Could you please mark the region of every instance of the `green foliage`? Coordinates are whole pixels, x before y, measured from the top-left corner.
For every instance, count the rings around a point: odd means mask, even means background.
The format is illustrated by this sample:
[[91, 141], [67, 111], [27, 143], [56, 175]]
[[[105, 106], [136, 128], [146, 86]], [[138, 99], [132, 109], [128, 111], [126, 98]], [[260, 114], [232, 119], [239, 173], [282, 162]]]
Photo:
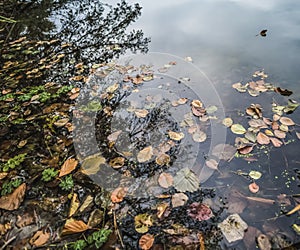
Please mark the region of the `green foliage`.
[[86, 241], [84, 240], [78, 240], [72, 244], [72, 249], [77, 250], [83, 250], [87, 245]]
[[89, 245], [94, 244], [97, 249], [98, 249], [107, 241], [108, 237], [112, 231], [108, 229], [101, 229], [97, 231], [92, 233], [89, 237], [88, 235], [87, 241]]
[[9, 181], [10, 180], [8, 180], [3, 183], [1, 189], [1, 196], [2, 196], [12, 193], [12, 191], [16, 188], [21, 185], [22, 181], [20, 178], [16, 178]]
[[97, 112], [97, 111], [102, 109], [102, 106], [100, 102], [96, 100], [93, 100], [89, 102], [86, 106], [82, 106], [81, 109], [83, 111], [88, 111]]
[[42, 173], [42, 180], [47, 182], [51, 180], [55, 177], [57, 176], [58, 172], [58, 170], [56, 170], [53, 168], [49, 168], [45, 169]]
[[2, 171], [6, 172], [17, 167], [24, 161], [27, 154], [25, 152], [24, 154], [20, 154], [15, 156], [15, 157], [9, 159], [2, 167]]
[[74, 185], [74, 183], [71, 175], [66, 176], [64, 179], [62, 179], [60, 184], [59, 185], [62, 189], [63, 190], [67, 191], [72, 189]]

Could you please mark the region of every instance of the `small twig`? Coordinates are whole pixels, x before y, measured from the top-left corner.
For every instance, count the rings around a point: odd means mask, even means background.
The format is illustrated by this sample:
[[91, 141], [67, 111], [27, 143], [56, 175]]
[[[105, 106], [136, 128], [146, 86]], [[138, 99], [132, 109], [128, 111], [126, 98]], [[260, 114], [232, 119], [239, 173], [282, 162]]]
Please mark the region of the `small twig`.
[[6, 247], [7, 246], [13, 241], [16, 239], [16, 236], [14, 236], [7, 241], [5, 243], [0, 249], [0, 250], [4, 250]]
[[122, 248], [126, 247], [125, 246], [124, 244], [119, 230], [117, 224], [115, 211], [113, 211], [114, 220], [114, 224], [115, 230], [116, 231], [120, 241]]

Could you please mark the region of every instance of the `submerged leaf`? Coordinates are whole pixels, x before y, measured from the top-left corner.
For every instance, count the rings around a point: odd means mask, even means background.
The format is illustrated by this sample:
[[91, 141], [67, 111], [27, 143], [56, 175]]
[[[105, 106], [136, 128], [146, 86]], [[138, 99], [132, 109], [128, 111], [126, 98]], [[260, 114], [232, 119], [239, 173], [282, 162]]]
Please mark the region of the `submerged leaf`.
[[227, 144], [219, 144], [215, 146], [212, 151], [212, 155], [213, 155], [220, 159], [220, 160], [224, 160], [226, 161], [230, 160], [234, 156], [236, 152], [236, 148], [234, 146]]
[[157, 164], [161, 166], [166, 165], [168, 165], [170, 162], [170, 156], [168, 154], [162, 153], [163, 154], [159, 154], [156, 158], [155, 160]]
[[163, 172], [164, 173], [161, 173], [158, 179], [158, 182], [161, 187], [166, 188], [167, 188], [173, 185], [173, 176], [171, 174]]
[[146, 233], [149, 229], [149, 227], [151, 227], [153, 223], [152, 217], [146, 213], [142, 214], [139, 214], [135, 216], [134, 220], [135, 230], [139, 233]]
[[196, 175], [187, 167], [185, 168], [184, 168], [179, 171], [174, 178], [174, 186], [177, 191], [181, 192], [185, 192], [187, 191], [192, 192], [196, 191], [199, 187], [199, 181]]
[[213, 213], [212, 211], [207, 205], [196, 202], [195, 202], [191, 204], [187, 210], [188, 211], [188, 215], [193, 218], [199, 220], [197, 221], [202, 221], [210, 219], [212, 216], [213, 218]]
[[224, 118], [222, 122], [223, 125], [227, 127], [231, 127], [232, 123], [233, 125], [233, 120], [229, 117], [225, 118]]
[[146, 147], [140, 151], [139, 152], [137, 156], [137, 158], [138, 162], [143, 163], [148, 161], [152, 158], [153, 154], [153, 150], [152, 146], [147, 146], [149, 147]]
[[192, 137], [195, 142], [204, 142], [207, 138], [207, 137], [206, 133], [200, 130], [197, 130], [197, 131], [193, 133]]

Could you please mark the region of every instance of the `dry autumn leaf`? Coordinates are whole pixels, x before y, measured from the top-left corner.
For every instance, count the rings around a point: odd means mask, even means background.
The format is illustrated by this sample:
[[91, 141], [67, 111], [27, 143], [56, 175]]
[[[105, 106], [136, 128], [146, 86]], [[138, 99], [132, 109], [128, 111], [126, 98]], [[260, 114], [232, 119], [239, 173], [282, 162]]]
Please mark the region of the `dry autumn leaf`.
[[139, 118], [145, 118], [149, 113], [149, 111], [145, 109], [135, 109], [134, 111], [135, 115]]
[[155, 160], [157, 164], [161, 166], [166, 165], [168, 165], [170, 162], [170, 156], [168, 154], [162, 153], [163, 154], [159, 154], [156, 158]]
[[178, 141], [184, 138], [184, 133], [180, 132], [177, 132], [169, 131], [168, 134], [170, 138], [171, 139], [177, 141]]
[[154, 236], [150, 234], [146, 234], [142, 236], [139, 240], [139, 247], [143, 250], [149, 250], [152, 246], [154, 242]]
[[78, 196], [75, 192], [72, 197], [71, 203], [70, 205], [69, 214], [68, 216], [70, 217], [74, 215], [78, 208], [80, 204], [80, 202], [78, 198]]
[[123, 167], [123, 166], [125, 162], [125, 158], [121, 157], [116, 157], [112, 159], [109, 162], [109, 164], [112, 168], [117, 169]]
[[139, 152], [137, 156], [137, 158], [138, 162], [143, 163], [148, 161], [152, 158], [153, 154], [153, 150], [152, 146], [147, 146], [149, 147], [146, 147], [140, 151]]
[[62, 235], [66, 235], [71, 234], [83, 232], [89, 229], [89, 226], [84, 223], [83, 221], [79, 220], [75, 220], [71, 218], [67, 220], [62, 231]]
[[30, 240], [29, 242], [32, 246], [37, 247], [39, 247], [43, 245], [48, 241], [50, 237], [50, 233], [47, 232], [43, 230], [40, 230], [36, 232]]
[[13, 210], [18, 209], [20, 205], [23, 201], [26, 189], [26, 185], [27, 184], [23, 183], [13, 191], [13, 193], [3, 196], [0, 199], [0, 209], [11, 210], [9, 211]]
[[257, 136], [257, 142], [262, 145], [266, 145], [270, 143], [270, 138], [268, 136], [261, 132], [259, 132]]
[[123, 187], [119, 187], [115, 189], [111, 194], [111, 201], [114, 203], [118, 203], [123, 201], [124, 197], [125, 197], [128, 190], [128, 188]]
[[173, 185], [173, 178], [171, 174], [163, 172], [164, 173], [161, 173], [158, 179], [158, 182], [160, 186], [164, 188], [168, 188]]
[[172, 207], [174, 208], [185, 205], [188, 200], [188, 196], [183, 193], [174, 193], [176, 194], [172, 195]]
[[60, 177], [64, 176], [72, 172], [76, 167], [78, 163], [79, 162], [76, 159], [72, 158], [66, 160], [61, 168], [59, 176]]
[[281, 117], [279, 120], [282, 124], [287, 126], [291, 126], [295, 125], [294, 121], [291, 119], [287, 117]]

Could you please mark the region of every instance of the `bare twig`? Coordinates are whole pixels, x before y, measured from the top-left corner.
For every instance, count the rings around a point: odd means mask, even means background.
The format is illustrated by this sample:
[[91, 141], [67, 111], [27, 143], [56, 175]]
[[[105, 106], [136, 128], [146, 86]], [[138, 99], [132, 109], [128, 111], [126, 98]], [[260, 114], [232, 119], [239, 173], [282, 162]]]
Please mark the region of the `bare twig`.
[[0, 249], [0, 250], [4, 250], [11, 242], [15, 240], [16, 236], [14, 236], [7, 241], [5, 243]]
[[114, 227], [120, 241], [122, 248], [126, 247], [125, 246], [124, 244], [119, 230], [117, 224], [115, 211], [113, 211], [114, 221]]

